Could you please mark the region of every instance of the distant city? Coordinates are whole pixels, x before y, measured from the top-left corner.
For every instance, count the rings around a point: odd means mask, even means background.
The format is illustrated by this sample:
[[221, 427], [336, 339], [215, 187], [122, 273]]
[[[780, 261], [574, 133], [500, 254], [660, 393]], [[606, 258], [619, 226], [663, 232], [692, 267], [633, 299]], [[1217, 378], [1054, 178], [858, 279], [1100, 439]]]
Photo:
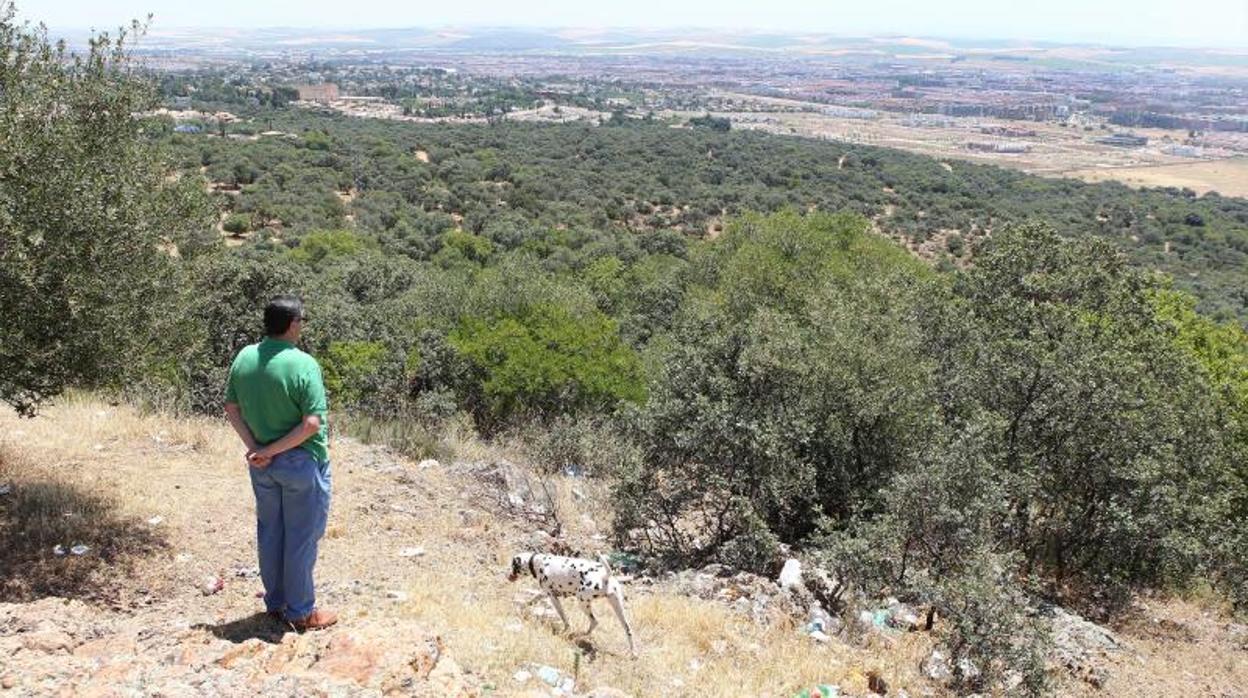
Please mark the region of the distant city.
[[[308, 106], [368, 118], [469, 122], [496, 119], [563, 121], [620, 118], [687, 119], [702, 115], [725, 119], [732, 127], [893, 147], [929, 155], [996, 163], [1034, 173], [1063, 175], [1248, 194], [1248, 112], [1248, 52], [1213, 50], [957, 41], [908, 37], [863, 38], [705, 31], [471, 30], [385, 30], [334, 33], [292, 29], [152, 32], [140, 44], [146, 65], [166, 75], [212, 76], [238, 88], [224, 100], [258, 105], [277, 88]], [[192, 87], [166, 94], [172, 109], [214, 106]]]

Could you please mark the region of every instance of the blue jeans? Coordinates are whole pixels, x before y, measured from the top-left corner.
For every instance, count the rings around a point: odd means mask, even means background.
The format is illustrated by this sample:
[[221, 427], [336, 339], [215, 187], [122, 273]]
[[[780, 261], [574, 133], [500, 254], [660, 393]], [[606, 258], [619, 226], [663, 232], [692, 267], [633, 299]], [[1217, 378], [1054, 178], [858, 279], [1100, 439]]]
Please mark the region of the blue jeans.
[[315, 608], [313, 572], [317, 556], [318, 542], [325, 530], [330, 502], [331, 477], [328, 462], [320, 462], [304, 448], [295, 448], [275, 456], [266, 468], [248, 468], [256, 501], [259, 566], [265, 592], [264, 600], [267, 611], [282, 613], [287, 620], [297, 620], [307, 617]]

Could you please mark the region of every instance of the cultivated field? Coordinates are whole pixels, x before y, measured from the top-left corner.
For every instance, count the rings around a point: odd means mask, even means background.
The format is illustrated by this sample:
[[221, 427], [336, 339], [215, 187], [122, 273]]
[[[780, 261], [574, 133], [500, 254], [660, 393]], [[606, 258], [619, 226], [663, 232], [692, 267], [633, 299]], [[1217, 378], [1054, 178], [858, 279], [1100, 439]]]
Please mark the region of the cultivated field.
[[1209, 191], [1215, 191], [1226, 196], [1248, 196], [1248, 157], [1237, 157], [1221, 160], [1174, 164], [1106, 169], [1101, 168], [1069, 171], [1066, 175], [1093, 182], [1115, 180], [1137, 187], [1154, 187], [1161, 186], [1186, 187], [1202, 194]]

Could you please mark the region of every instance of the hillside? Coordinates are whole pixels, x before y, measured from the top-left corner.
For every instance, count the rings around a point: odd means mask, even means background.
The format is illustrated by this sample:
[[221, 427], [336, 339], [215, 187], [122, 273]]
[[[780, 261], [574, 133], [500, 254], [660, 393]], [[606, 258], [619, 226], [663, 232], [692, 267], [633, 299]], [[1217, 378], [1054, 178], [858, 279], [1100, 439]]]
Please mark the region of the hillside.
[[[629, 660], [620, 628], [606, 617], [591, 641], [562, 636], [554, 630], [550, 612], [526, 582], [505, 583], [506, 562], [514, 550], [554, 544], [534, 523], [502, 504], [513, 493], [534, 507], [525, 467], [508, 465], [505, 451], [447, 436], [456, 457], [442, 465], [421, 467], [383, 448], [340, 437], [333, 442], [334, 504], [318, 571], [322, 602], [343, 612], [341, 626], [323, 633], [290, 634], [258, 614], [251, 498], [231, 431], [222, 421], [143, 416], [131, 408], [75, 397], [30, 421], [0, 413], [0, 497], [0, 531], [7, 549], [0, 568], [0, 684], [12, 695], [117, 695], [135, 691], [183, 695], [243, 695], [259, 691], [344, 695], [388, 691], [413, 695], [548, 695], [534, 664], [576, 675], [575, 691], [587, 695], [788, 695], [819, 683], [839, 686], [843, 695], [867, 695], [869, 675], [882, 678], [889, 695], [941, 695], [945, 691], [920, 668], [932, 647], [931, 633], [876, 630], [859, 639], [836, 637], [823, 645], [804, 635], [775, 583], [743, 576], [731, 584], [695, 573], [633, 581], [629, 599], [641, 656]], [[1122, 617], [1117, 638], [1123, 649], [1095, 652], [1095, 669], [1108, 679], [1101, 691], [1059, 670], [1062, 695], [1166, 694], [1240, 696], [1248, 682], [1248, 631], [1193, 602], [1145, 600]], [[590, 479], [560, 476], [548, 479], [568, 545], [600, 548], [594, 532], [606, 526], [597, 485]], [[201, 587], [218, 574], [225, 580], [222, 591], [206, 595]], [[82, 556], [54, 554], [57, 546], [88, 545]]]
[[436, 261], [448, 229], [485, 237], [496, 254], [520, 250], [548, 255], [561, 247], [597, 246], [601, 255], [658, 233], [679, 232], [690, 238], [715, 237], [730, 220], [747, 211], [853, 211], [871, 219], [878, 229], [945, 269], [969, 263], [983, 239], [1011, 225], [1043, 220], [1067, 237], [1109, 240], [1138, 266], [1163, 272], [1200, 299], [1202, 312], [1220, 319], [1248, 319], [1248, 201], [1168, 187], [1137, 191], [1116, 182], [1091, 183], [1030, 175], [994, 166], [944, 160], [880, 147], [735, 130], [728, 132], [631, 119], [620, 125], [495, 123], [491, 124], [423, 124], [345, 117], [287, 107], [232, 124], [227, 139], [211, 133], [165, 133], [178, 168], [213, 192], [232, 245], [248, 241], [261, 249], [294, 244], [310, 231], [346, 228], [376, 240], [386, 255]]

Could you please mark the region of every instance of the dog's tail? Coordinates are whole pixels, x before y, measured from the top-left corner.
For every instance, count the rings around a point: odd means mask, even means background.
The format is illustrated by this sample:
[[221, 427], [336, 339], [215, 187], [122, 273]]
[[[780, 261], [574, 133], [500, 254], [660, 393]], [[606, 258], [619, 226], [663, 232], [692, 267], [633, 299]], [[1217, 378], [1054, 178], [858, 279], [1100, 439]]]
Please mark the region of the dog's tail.
[[604, 554], [599, 553], [597, 556], [598, 561], [602, 564], [606, 571], [606, 575], [608, 578], [612, 576], [613, 572], [610, 563], [609, 558]]

